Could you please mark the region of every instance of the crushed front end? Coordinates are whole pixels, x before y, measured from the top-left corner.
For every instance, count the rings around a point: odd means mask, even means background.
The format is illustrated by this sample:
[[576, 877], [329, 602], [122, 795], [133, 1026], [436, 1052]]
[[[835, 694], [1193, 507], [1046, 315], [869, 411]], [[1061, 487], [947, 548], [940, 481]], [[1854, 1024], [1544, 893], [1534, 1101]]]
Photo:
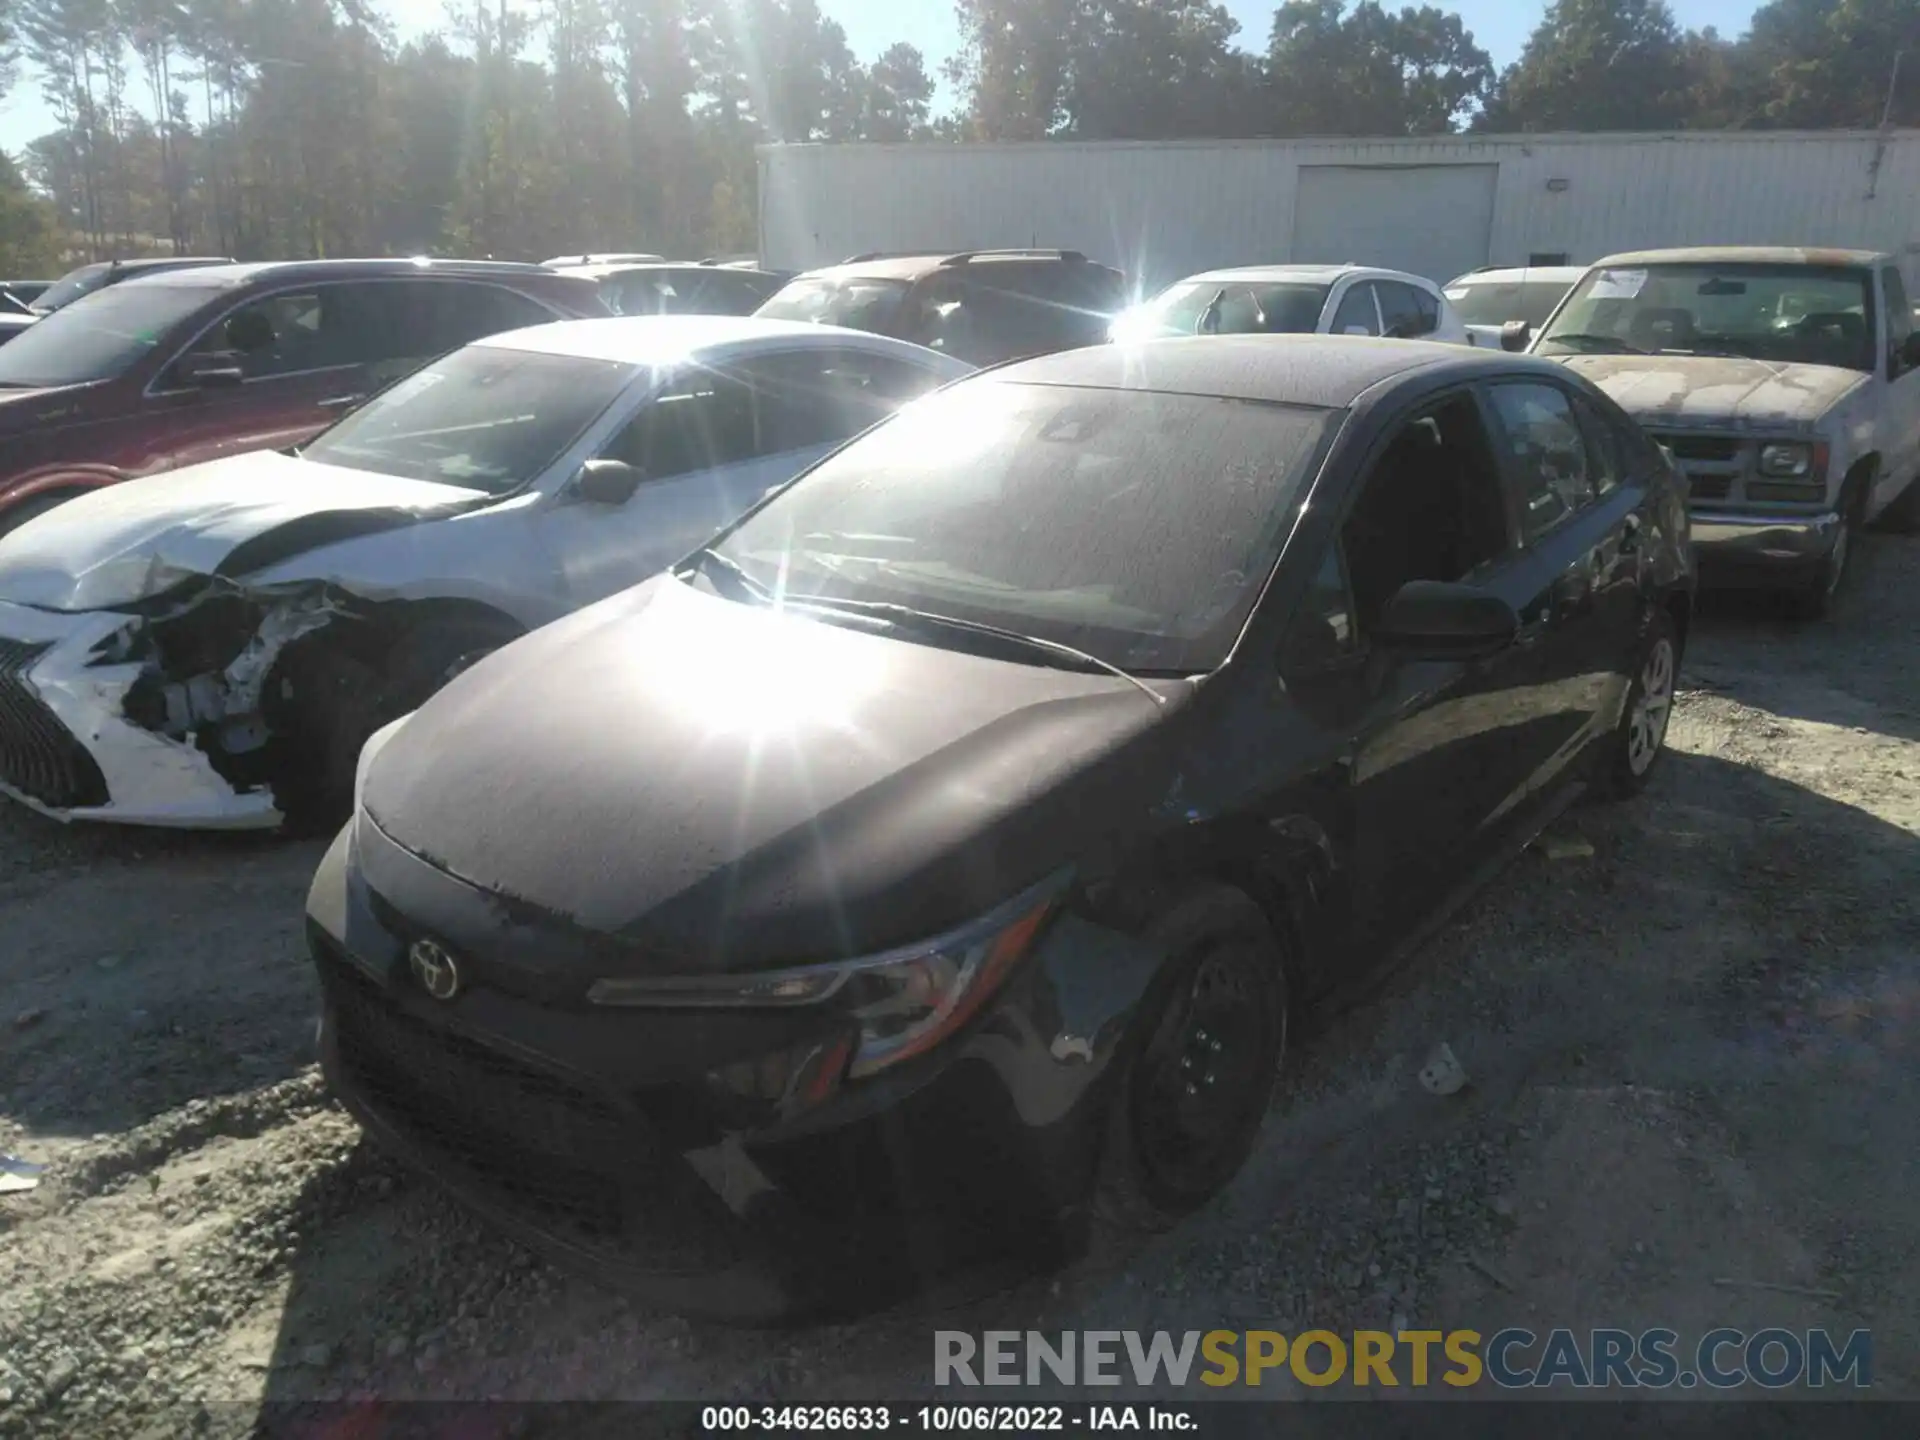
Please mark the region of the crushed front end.
[[[0, 790], [55, 818], [191, 828], [269, 828], [279, 824], [300, 786], [327, 694], [355, 692], [354, 678], [324, 674], [341, 645], [302, 643], [338, 627], [351, 632], [359, 615], [351, 599], [316, 583], [257, 592], [212, 577], [127, 609], [62, 612], [0, 601]], [[348, 652], [336, 663], [356, 664]]]
[[[601, 946], [565, 922], [472, 887], [395, 843], [361, 810], [322, 862], [309, 895], [307, 931], [324, 998], [320, 1052], [331, 1089], [386, 1150], [427, 1173], [489, 1222], [555, 1261], [659, 1308], [762, 1322], [868, 1310], [912, 1293], [994, 1283], [1069, 1255], [1085, 1235], [1083, 1204], [1102, 1140], [1107, 1078], [1158, 954], [1062, 907], [981, 1011], [939, 1048], [863, 1077], [854, 1032], [830, 1007], [650, 1009], [600, 1005], [560, 973]], [[441, 959], [459, 969], [459, 982], [436, 990]]]

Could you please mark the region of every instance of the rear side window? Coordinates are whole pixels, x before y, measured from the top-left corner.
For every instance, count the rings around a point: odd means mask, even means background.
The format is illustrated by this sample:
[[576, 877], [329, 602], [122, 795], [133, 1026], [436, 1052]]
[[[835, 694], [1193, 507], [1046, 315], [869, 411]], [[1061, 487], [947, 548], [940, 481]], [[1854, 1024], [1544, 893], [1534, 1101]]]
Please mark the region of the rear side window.
[[1378, 314], [1375, 307], [1374, 288], [1370, 282], [1360, 282], [1351, 286], [1341, 301], [1332, 321], [1331, 330], [1333, 334], [1361, 334], [1377, 337], [1381, 332]]
[[1583, 397], [1575, 396], [1574, 404], [1587, 439], [1595, 494], [1601, 496], [1608, 494], [1625, 479], [1629, 452], [1616, 426], [1596, 407]]
[[1380, 281], [1373, 284], [1380, 308], [1384, 335], [1399, 338], [1413, 338], [1430, 333], [1437, 323], [1438, 311], [1430, 296], [1405, 283]]
[[1896, 346], [1905, 340], [1913, 327], [1913, 315], [1903, 278], [1898, 270], [1887, 266], [1882, 272], [1883, 306], [1889, 347]]
[[1567, 393], [1546, 383], [1510, 382], [1491, 386], [1490, 395], [1519, 494], [1523, 543], [1532, 543], [1554, 531], [1596, 496], [1585, 438]]

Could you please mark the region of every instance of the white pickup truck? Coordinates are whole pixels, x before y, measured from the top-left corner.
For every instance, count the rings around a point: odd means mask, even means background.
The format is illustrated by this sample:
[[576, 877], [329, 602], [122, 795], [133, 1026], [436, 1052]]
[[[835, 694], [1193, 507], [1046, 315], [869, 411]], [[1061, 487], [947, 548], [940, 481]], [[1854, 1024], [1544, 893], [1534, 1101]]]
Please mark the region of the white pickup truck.
[[1597, 383], [1665, 446], [1689, 482], [1692, 535], [1703, 581], [1788, 589], [1808, 616], [1826, 615], [1845, 575], [1854, 533], [1876, 519], [1907, 529], [1920, 518], [1920, 335], [1895, 257], [1863, 251], [1753, 247], [1653, 251], [1612, 256], [1591, 266], [1531, 341], [1531, 352], [1560, 360]]

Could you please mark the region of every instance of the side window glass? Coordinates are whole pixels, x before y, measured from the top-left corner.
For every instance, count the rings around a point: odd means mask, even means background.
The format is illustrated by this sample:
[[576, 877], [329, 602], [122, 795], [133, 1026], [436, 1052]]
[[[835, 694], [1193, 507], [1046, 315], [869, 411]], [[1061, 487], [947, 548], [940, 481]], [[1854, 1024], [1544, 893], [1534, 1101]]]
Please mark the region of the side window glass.
[[1541, 383], [1505, 383], [1492, 386], [1490, 392], [1519, 490], [1522, 542], [1528, 545], [1551, 533], [1596, 496], [1584, 438], [1566, 393], [1556, 386]]
[[1331, 333], [1338, 334], [1354, 333], [1375, 336], [1381, 333], [1375, 304], [1373, 284], [1362, 282], [1351, 286], [1341, 301], [1331, 324]]
[[1612, 422], [1584, 399], [1576, 398], [1576, 406], [1587, 441], [1590, 459], [1593, 488], [1596, 495], [1603, 496], [1615, 489], [1625, 478], [1627, 452]]
[[737, 377], [696, 370], [669, 382], [645, 404], [636, 417], [602, 452], [605, 457], [624, 460], [640, 471], [645, 481], [661, 480], [747, 460], [760, 453], [754, 390]]
[[[1896, 357], [1899, 349], [1913, 329], [1913, 314], [1903, 278], [1898, 270], [1887, 266], [1882, 272], [1883, 304], [1887, 347], [1890, 354]], [[1896, 370], [1902, 367], [1902, 362], [1896, 358], [1894, 364]]]
[[1283, 650], [1282, 671], [1287, 674], [1305, 674], [1337, 662], [1358, 650], [1358, 629], [1339, 542], [1329, 544], [1320, 566], [1289, 627]]
[[1421, 318], [1420, 334], [1431, 333], [1438, 328], [1440, 316], [1440, 298], [1436, 292], [1417, 287], [1409, 287], [1415, 307]]
[[1402, 283], [1376, 282], [1374, 288], [1380, 304], [1384, 335], [1396, 338], [1416, 338], [1431, 331], [1432, 326], [1426, 322], [1416, 298], [1419, 293], [1411, 287]]
[[1364, 640], [1389, 597], [1413, 580], [1461, 581], [1505, 555], [1509, 545], [1507, 509], [1496, 460], [1477, 407], [1469, 396], [1460, 396], [1400, 426], [1372, 466], [1343, 528], [1342, 537], [1358, 632]]
[[367, 336], [356, 332], [336, 286], [270, 295], [238, 307], [191, 345], [182, 358], [216, 358], [238, 366], [248, 381], [355, 363], [366, 358]]

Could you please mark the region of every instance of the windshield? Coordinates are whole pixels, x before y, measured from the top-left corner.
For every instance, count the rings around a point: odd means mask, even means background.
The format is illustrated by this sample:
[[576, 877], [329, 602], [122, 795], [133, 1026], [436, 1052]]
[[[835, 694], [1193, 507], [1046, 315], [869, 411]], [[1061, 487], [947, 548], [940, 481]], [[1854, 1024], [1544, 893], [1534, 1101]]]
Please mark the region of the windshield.
[[1119, 318], [1113, 326], [1115, 340], [1147, 339], [1154, 336], [1223, 333], [1312, 333], [1317, 329], [1330, 286], [1310, 283], [1257, 283], [1205, 280], [1180, 282]]
[[1215, 669], [1228, 655], [1272, 566], [1322, 436], [1336, 412], [1187, 395], [979, 381], [916, 402], [782, 491], [718, 544], [719, 553], [767, 591], [894, 604], [1015, 630], [1082, 650], [1133, 673], [1195, 673]]
[[112, 285], [89, 294], [28, 326], [0, 352], [0, 387], [17, 388], [75, 384], [111, 379], [124, 373], [150, 353], [174, 328], [204, 307], [213, 292], [204, 287], [138, 283]]
[[1523, 281], [1497, 283], [1485, 282], [1456, 286], [1446, 290], [1445, 294], [1462, 323], [1494, 326], [1519, 321], [1533, 328], [1543, 325], [1570, 287], [1564, 282]]
[[1595, 270], [1584, 276], [1535, 349], [1542, 354], [1638, 353], [1746, 356], [1772, 362], [1817, 364], [1871, 372], [1875, 367], [1870, 271], [1853, 267], [1780, 264], [1660, 264], [1643, 267]]
[[84, 266], [68, 273], [46, 289], [33, 303], [35, 309], [43, 313], [60, 308], [103, 287], [111, 274], [111, 265], [103, 262]]
[[382, 393], [312, 441], [301, 453], [303, 460], [502, 494], [518, 488], [552, 464], [619, 394], [634, 374], [632, 366], [578, 357], [536, 353], [479, 344], [462, 349], [428, 365]]
[[804, 278], [788, 283], [754, 313], [759, 317], [837, 326], [885, 334], [899, 304], [910, 288], [906, 282], [876, 278], [852, 278], [848, 279]]

